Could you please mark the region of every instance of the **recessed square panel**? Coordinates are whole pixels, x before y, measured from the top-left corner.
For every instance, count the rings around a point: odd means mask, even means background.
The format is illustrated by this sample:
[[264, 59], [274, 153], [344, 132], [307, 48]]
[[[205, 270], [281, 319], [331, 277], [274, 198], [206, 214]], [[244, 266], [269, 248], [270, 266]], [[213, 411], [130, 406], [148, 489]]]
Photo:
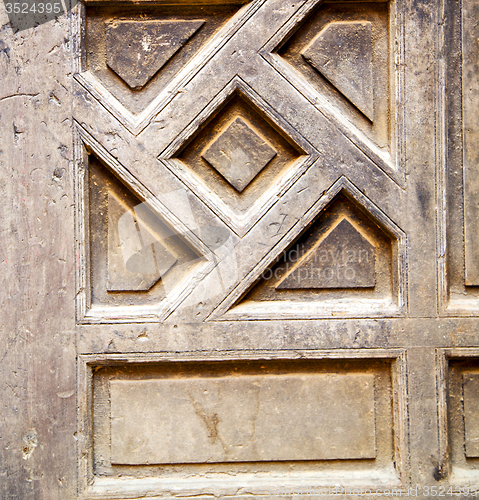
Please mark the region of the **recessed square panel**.
[[308, 487], [369, 485], [395, 487], [402, 485], [406, 452], [406, 434], [402, 422], [406, 420], [405, 361], [403, 352], [399, 350], [344, 350], [337, 354], [320, 350], [294, 351], [295, 359], [285, 351], [271, 351], [267, 353], [234, 351], [215, 354], [173, 353], [136, 353], [85, 355], [80, 357], [80, 380], [85, 393], [80, 398], [80, 433], [79, 454], [85, 475], [84, 490], [92, 496], [106, 496], [119, 487], [125, 496], [142, 498], [149, 495], [186, 497], [193, 495], [233, 496], [247, 487], [249, 495], [272, 496], [271, 477], [279, 488], [288, 489], [299, 484]]
[[391, 460], [394, 453], [394, 426], [391, 377], [392, 361], [388, 359], [305, 359], [298, 360], [223, 360], [196, 362], [189, 360], [105, 365], [94, 370], [92, 389], [94, 475], [104, 476], [155, 477], [158, 473], [186, 477], [193, 471], [197, 474], [222, 474], [226, 472], [241, 475], [260, 470], [281, 475], [288, 470], [307, 475], [322, 471], [333, 475], [353, 468], [366, 474], [393, 466]]

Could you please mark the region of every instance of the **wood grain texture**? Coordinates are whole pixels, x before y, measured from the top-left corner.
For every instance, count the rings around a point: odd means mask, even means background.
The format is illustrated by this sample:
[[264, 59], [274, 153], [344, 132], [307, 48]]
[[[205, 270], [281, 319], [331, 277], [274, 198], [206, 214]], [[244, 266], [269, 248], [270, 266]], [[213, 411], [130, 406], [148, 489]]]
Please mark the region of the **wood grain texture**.
[[74, 499], [76, 494], [75, 463], [76, 402], [74, 293], [72, 287], [75, 271], [73, 247], [74, 236], [71, 74], [71, 50], [68, 21], [65, 17], [16, 34], [11, 32], [3, 3], [0, 8], [0, 179], [3, 198], [0, 219], [1, 316], [0, 327], [0, 400], [0, 499]]

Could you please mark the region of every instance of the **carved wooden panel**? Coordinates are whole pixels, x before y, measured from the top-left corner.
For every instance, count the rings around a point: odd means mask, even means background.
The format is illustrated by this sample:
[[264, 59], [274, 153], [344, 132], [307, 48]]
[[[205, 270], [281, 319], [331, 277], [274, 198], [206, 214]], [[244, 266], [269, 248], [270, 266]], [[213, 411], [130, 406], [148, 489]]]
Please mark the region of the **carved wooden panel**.
[[106, 23], [106, 64], [112, 70], [132, 89], [136, 90], [144, 87], [195, 34], [206, 22], [201, 19], [197, 20], [161, 21], [151, 20], [147, 21], [135, 20], [119, 21], [115, 19], [109, 23]]
[[444, 315], [475, 316], [479, 313], [479, 273], [477, 245], [478, 185], [477, 162], [478, 157], [477, 150], [478, 137], [477, 120], [478, 93], [477, 74], [478, 61], [477, 40], [477, 20], [479, 13], [479, 5], [473, 0], [465, 0], [456, 4], [446, 4], [442, 7], [449, 21], [445, 25], [442, 35], [446, 49], [444, 56], [446, 63], [440, 74], [441, 87], [438, 91], [438, 98], [445, 115], [445, 121], [439, 130], [441, 154], [438, 169], [437, 195], [440, 203], [439, 231], [439, 272], [441, 305]]
[[[155, 320], [167, 312], [171, 302], [180, 300], [196, 278], [208, 265], [208, 258], [205, 254], [205, 249], [195, 233], [186, 229], [174, 230], [171, 225], [171, 215], [160, 206], [145, 201], [148, 194], [129, 177], [128, 172], [120, 166], [85, 133], [85, 140], [94, 144], [89, 155], [84, 149], [84, 160], [87, 167], [86, 175], [82, 179], [82, 190], [86, 195], [79, 207], [79, 211], [85, 222], [81, 227], [82, 249], [82, 261], [85, 273], [81, 277], [87, 288], [83, 288], [80, 301], [79, 320], [88, 322], [117, 320], [130, 321], [135, 318], [142, 320]], [[110, 162], [109, 166], [100, 160], [101, 156]]]
[[401, 177], [403, 157], [401, 137], [403, 129], [403, 119], [399, 107], [403, 91], [402, 69], [399, 65], [402, 55], [402, 5], [396, 2], [372, 2], [336, 3], [310, 1], [303, 8], [301, 14], [287, 24], [268, 44], [264, 55], [291, 83], [298, 87], [311, 102], [319, 105], [323, 113], [343, 128], [348, 137], [389, 173]]
[[460, 498], [471, 498], [479, 486], [477, 398], [479, 285], [477, 271], [477, 0], [353, 0], [134, 0], [72, 0], [53, 16], [36, 13], [28, 30], [19, 31], [6, 0], [0, 3], [0, 180], [3, 201], [0, 216], [1, 333], [0, 346], [0, 498], [28, 500], [111, 500], [149, 498], [228, 498], [355, 497], [382, 498], [414, 496], [428, 498], [461, 487]]
[[223, 5], [207, 5], [196, 6], [179, 4], [164, 6], [160, 9], [146, 5], [122, 5], [112, 6], [87, 4], [85, 11], [85, 72], [81, 74], [83, 81], [105, 97], [130, 111], [134, 115], [140, 115], [165, 89], [169, 88], [184, 68], [195, 59], [195, 55], [215, 36], [245, 1], [227, 2]]
[[333, 21], [326, 25], [301, 52], [301, 57], [321, 74], [372, 122], [374, 122], [373, 61], [373, 41], [372, 26], [370, 21]]
[[[300, 480], [313, 486], [348, 472], [384, 484], [400, 484], [404, 434], [400, 423], [404, 415], [404, 361], [401, 352], [382, 353], [378, 358], [373, 352], [349, 351], [343, 355], [304, 351], [302, 361], [293, 360], [284, 352], [264, 360], [256, 355], [188, 356], [176, 360], [168, 356], [130, 356], [126, 364], [117, 354], [104, 357], [82, 356], [80, 373], [85, 400], [92, 403], [81, 412], [86, 440], [80, 446], [87, 452], [81, 461], [84, 472], [95, 481], [88, 491], [93, 496], [103, 497], [119, 475], [123, 478], [117, 486], [139, 494], [152, 487], [160, 494], [174, 485], [179, 496], [200, 487], [204, 493], [218, 492], [225, 495], [246, 484], [253, 494], [268, 494], [269, 482], [248, 482], [259, 468], [263, 474], [274, 474], [279, 486], [290, 487]], [[191, 474], [204, 475], [201, 485], [186, 479]], [[224, 480], [224, 472], [235, 473], [229, 482]], [[93, 438], [93, 451], [86, 443]]]
[[[293, 184], [318, 157], [317, 151], [248, 86], [236, 76], [203, 111], [195, 120], [159, 157], [172, 172], [176, 175], [193, 191], [239, 236], [243, 236], [266, 212], [276, 201], [278, 195]], [[241, 165], [247, 164], [246, 172], [243, 166], [240, 179], [234, 179], [234, 168], [226, 158], [236, 154]]]
[[355, 3], [354, 6], [336, 5], [332, 3], [324, 3], [317, 7], [303, 22], [300, 28], [277, 49], [277, 53], [295, 69], [315, 90], [334, 102], [340, 112], [354, 123], [362, 131], [371, 137], [382, 148], [389, 146], [390, 139], [389, 86], [388, 76], [389, 58], [389, 24], [388, 3]]
[[[342, 218], [318, 244], [314, 245], [301, 259], [298, 263], [293, 266], [280, 281], [276, 287], [278, 289], [298, 289], [333, 288], [337, 289], [352, 288], [365, 288], [374, 287], [376, 282], [375, 270], [376, 252], [375, 248], [346, 218]], [[299, 253], [299, 248], [289, 250], [296, 258]]]
[[[301, 351], [302, 360], [288, 347], [284, 353], [247, 353], [257, 345], [248, 340], [253, 324], [283, 321], [366, 318], [401, 318], [407, 311], [405, 183], [403, 153], [401, 54], [404, 47], [399, 26], [402, 12], [396, 2], [323, 3], [311, 0], [285, 6], [273, 0], [245, 2], [155, 5], [145, 2], [126, 4], [87, 3], [80, 10], [76, 26], [83, 53], [77, 64], [75, 117], [77, 174], [78, 322], [93, 327], [84, 331], [86, 342], [105, 342], [108, 355], [98, 357], [85, 348], [80, 363], [80, 489], [86, 497], [162, 495], [173, 490], [178, 495], [232, 495], [244, 488], [254, 495], [269, 495], [272, 476], [284, 486], [333, 484], [348, 475], [348, 484], [381, 484], [405, 489], [407, 472], [405, 356], [402, 350]], [[160, 355], [159, 343], [177, 338], [178, 350], [202, 351], [193, 343], [213, 341], [220, 330], [231, 344], [230, 354]], [[124, 340], [135, 343], [132, 350], [123, 351]], [[150, 335], [150, 325], [163, 333]], [[109, 339], [96, 340], [95, 331]]]

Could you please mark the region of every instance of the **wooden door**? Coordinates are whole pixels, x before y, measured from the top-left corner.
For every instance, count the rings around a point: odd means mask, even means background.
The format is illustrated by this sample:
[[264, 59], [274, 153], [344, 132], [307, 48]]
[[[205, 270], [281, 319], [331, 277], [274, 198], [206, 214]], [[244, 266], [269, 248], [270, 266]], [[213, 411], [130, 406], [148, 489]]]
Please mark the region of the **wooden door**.
[[477, 206], [478, 0], [415, 2], [411, 0], [333, 1], [306, 0], [84, 1], [57, 18], [16, 32], [6, 4], [0, 42], [0, 70], [2, 74], [0, 165], [4, 195], [0, 257], [3, 274], [2, 408], [0, 490], [4, 499], [237, 498], [311, 496], [330, 498], [417, 496], [472, 496], [479, 487], [479, 388]]

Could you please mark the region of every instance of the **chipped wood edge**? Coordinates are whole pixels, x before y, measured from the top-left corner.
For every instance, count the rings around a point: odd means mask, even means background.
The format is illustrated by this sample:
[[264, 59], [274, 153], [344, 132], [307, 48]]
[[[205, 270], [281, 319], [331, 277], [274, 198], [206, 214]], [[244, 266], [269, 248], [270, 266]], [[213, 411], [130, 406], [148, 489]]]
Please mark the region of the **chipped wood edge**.
[[93, 372], [88, 365], [88, 361], [84, 355], [78, 355], [77, 360], [77, 427], [76, 438], [77, 442], [78, 486], [78, 493], [86, 490], [94, 482], [93, 467], [93, 428], [92, 424], [93, 410], [93, 389], [92, 385], [93, 379]]
[[438, 7], [438, 19], [442, 21], [438, 28], [438, 53], [436, 99], [437, 110], [436, 115], [437, 128], [436, 147], [436, 242], [437, 277], [438, 287], [437, 305], [439, 314], [447, 314], [448, 304], [448, 295], [447, 256], [448, 251], [447, 240], [447, 145], [446, 102], [446, 73], [445, 46], [446, 42], [444, 25], [445, 15], [445, 0], [440, 0]]
[[393, 373], [392, 380], [393, 402], [394, 428], [395, 429], [394, 436], [395, 460], [397, 470], [403, 487], [410, 486], [410, 473], [409, 424], [408, 394], [407, 367], [407, 350], [402, 350], [398, 355], [392, 367]]
[[81, 323], [91, 307], [91, 290], [90, 275], [88, 271], [90, 259], [89, 230], [89, 224], [86, 223], [88, 217], [89, 193], [85, 188], [88, 184], [88, 170], [86, 166], [87, 156], [87, 152], [77, 130], [74, 126], [74, 138], [73, 142], [74, 160], [74, 174], [75, 226], [76, 237], [75, 239], [76, 301], [76, 318], [77, 322]]

